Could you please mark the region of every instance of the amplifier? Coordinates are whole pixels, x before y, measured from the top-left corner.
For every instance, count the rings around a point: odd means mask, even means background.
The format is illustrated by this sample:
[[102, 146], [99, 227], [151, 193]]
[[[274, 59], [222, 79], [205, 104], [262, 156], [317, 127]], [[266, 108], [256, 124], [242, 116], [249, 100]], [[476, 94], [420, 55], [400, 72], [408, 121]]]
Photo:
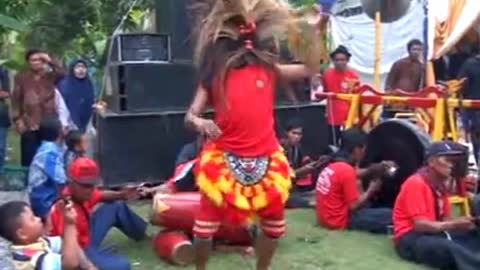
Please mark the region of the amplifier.
[[120, 34], [113, 37], [112, 42], [112, 49], [110, 53], [110, 63], [112, 64], [145, 63], [160, 63], [169, 62], [171, 59], [171, 55], [170, 36], [166, 34], [138, 33], [130, 33], [126, 34]]

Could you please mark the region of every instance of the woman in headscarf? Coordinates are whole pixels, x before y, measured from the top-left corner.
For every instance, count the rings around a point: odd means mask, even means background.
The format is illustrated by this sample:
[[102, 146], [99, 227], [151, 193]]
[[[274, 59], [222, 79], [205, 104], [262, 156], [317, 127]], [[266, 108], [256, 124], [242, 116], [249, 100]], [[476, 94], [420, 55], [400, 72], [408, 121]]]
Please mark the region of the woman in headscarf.
[[87, 126], [93, 111], [92, 107], [94, 103], [95, 95], [94, 86], [88, 74], [88, 66], [86, 61], [80, 59], [72, 62], [69, 69], [69, 74], [59, 83], [58, 87], [63, 97], [69, 111], [72, 119], [75, 124], [81, 131], [85, 132]]

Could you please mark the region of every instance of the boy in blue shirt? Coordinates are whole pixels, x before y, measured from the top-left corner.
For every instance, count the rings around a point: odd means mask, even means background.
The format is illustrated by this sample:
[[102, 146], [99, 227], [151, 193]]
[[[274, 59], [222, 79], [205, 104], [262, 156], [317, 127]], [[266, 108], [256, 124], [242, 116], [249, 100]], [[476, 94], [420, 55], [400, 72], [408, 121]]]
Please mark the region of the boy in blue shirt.
[[28, 185], [28, 189], [29, 197], [32, 209], [35, 215], [45, 220], [52, 206], [59, 196], [59, 192], [66, 183], [66, 178], [64, 158], [65, 149], [63, 145], [62, 126], [60, 121], [56, 118], [44, 118], [40, 125], [39, 132], [42, 142], [29, 168]]

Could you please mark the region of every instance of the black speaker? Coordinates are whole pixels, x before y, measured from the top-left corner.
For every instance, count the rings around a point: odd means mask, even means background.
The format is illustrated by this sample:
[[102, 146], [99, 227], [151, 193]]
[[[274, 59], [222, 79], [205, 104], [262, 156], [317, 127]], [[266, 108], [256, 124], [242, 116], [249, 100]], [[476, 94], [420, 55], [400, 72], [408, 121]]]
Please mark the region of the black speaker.
[[128, 63], [143, 63], [147, 62], [151, 63], [155, 62], [158, 63], [169, 62], [171, 59], [170, 39], [169, 35], [165, 34], [137, 33], [130, 33], [126, 34], [121, 34], [117, 35], [112, 38], [112, 48], [110, 56], [110, 63], [116, 64], [121, 63], [125, 64]]
[[194, 0], [156, 0], [156, 12], [157, 32], [166, 33], [171, 37], [172, 47], [172, 61], [177, 62], [191, 62], [193, 55], [192, 45], [195, 43], [192, 39], [192, 18], [189, 10]]
[[[158, 183], [169, 178], [173, 171], [176, 156], [184, 144], [191, 142], [195, 139], [195, 133], [185, 129], [184, 122], [185, 110], [175, 112], [134, 114], [107, 114], [99, 117], [97, 123], [98, 134], [97, 139], [97, 157], [102, 170], [102, 176], [106, 185], [115, 186], [131, 182], [153, 181]], [[316, 104], [306, 104], [298, 106], [278, 106], [275, 111], [278, 137], [282, 135], [287, 119], [294, 117], [303, 119], [305, 128], [302, 145], [307, 154], [314, 158], [318, 157], [327, 147], [327, 126], [324, 115], [326, 107]]]
[[108, 105], [108, 109], [116, 113], [135, 112], [153, 112], [175, 110], [186, 110], [192, 98], [195, 87], [195, 74], [194, 67], [188, 64], [174, 63], [165, 64], [145, 63], [140, 64], [124, 64], [114, 65], [109, 67], [109, 80], [110, 84], [105, 93], [105, 99]]

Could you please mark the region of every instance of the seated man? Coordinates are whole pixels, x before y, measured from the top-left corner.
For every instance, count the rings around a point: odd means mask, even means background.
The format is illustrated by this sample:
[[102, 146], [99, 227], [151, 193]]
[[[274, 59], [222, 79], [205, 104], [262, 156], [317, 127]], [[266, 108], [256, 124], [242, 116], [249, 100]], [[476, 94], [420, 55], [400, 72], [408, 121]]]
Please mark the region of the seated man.
[[310, 208], [312, 205], [308, 197], [314, 188], [313, 173], [319, 170], [320, 166], [326, 162], [312, 161], [309, 157], [304, 154], [300, 144], [303, 137], [303, 125], [300, 119], [290, 119], [286, 126], [286, 132], [285, 136], [281, 141], [283, 149], [291, 167], [295, 172], [295, 176], [293, 185], [293, 189], [287, 202], [287, 208]]
[[[78, 240], [79, 244], [84, 250], [86, 255], [100, 270], [126, 270], [130, 269], [130, 263], [127, 258], [115, 255], [108, 251], [100, 248], [102, 242], [111, 228], [116, 227], [130, 238], [138, 241], [144, 239], [147, 225], [144, 220], [129, 209], [127, 205], [123, 200], [131, 199], [138, 195], [137, 190], [131, 189], [126, 189], [120, 192], [108, 191], [101, 191], [95, 188], [95, 184], [99, 176], [99, 169], [95, 161], [87, 158], [79, 158], [72, 163], [69, 169], [69, 183], [63, 192], [63, 200], [55, 204], [50, 215], [51, 231], [51, 235], [55, 236], [64, 234], [65, 226], [65, 220], [62, 214], [59, 205], [62, 201], [71, 201], [78, 214], [77, 219]], [[103, 205], [99, 206], [100, 203], [104, 203]], [[98, 206], [96, 210], [93, 209]]]
[[361, 130], [354, 128], [346, 131], [342, 134], [340, 150], [334, 157], [330, 164], [319, 175], [316, 187], [317, 211], [317, 216], [319, 224], [330, 229], [349, 229], [366, 231], [374, 233], [387, 233], [388, 226], [392, 224], [392, 213], [391, 209], [383, 208], [367, 208], [368, 202], [379, 190], [381, 186], [381, 181], [377, 179], [371, 181], [367, 190], [361, 195], [359, 191], [359, 179], [366, 174], [371, 174], [383, 167], [387, 167], [390, 165], [385, 162], [373, 165], [365, 170], [357, 170], [355, 166], [363, 159], [366, 145], [367, 135]]
[[62, 126], [59, 120], [55, 118], [44, 118], [40, 124], [39, 133], [42, 143], [40, 147], [37, 151], [30, 166], [28, 178], [28, 190], [31, 206], [34, 214], [44, 220], [58, 196], [61, 189], [66, 182], [66, 178], [64, 166], [64, 154], [62, 130]]
[[[47, 238], [43, 236], [45, 231], [44, 226], [39, 218], [35, 216], [27, 203], [18, 201], [14, 201], [3, 204], [0, 208], [0, 215], [2, 218], [0, 225], [0, 235], [13, 243], [11, 249], [13, 260], [15, 265], [15, 269], [30, 270], [59, 270], [70, 269], [93, 270], [97, 269], [86, 257], [84, 253], [79, 247], [77, 241], [77, 232], [75, 224], [77, 214], [71, 205], [62, 205], [61, 213], [65, 220], [65, 229], [61, 237], [51, 237]], [[2, 266], [2, 269], [9, 269]]]
[[466, 217], [454, 219], [451, 218], [451, 209], [446, 188], [446, 184], [451, 176], [453, 163], [449, 158], [462, 153], [452, 148], [450, 144], [445, 142], [439, 142], [431, 145], [427, 152], [427, 164], [404, 182], [402, 186], [394, 207], [394, 241], [397, 252], [403, 259], [427, 265], [439, 269], [450, 269], [467, 270], [480, 269], [480, 258], [477, 254], [480, 250], [480, 238], [475, 228], [475, 219]]

